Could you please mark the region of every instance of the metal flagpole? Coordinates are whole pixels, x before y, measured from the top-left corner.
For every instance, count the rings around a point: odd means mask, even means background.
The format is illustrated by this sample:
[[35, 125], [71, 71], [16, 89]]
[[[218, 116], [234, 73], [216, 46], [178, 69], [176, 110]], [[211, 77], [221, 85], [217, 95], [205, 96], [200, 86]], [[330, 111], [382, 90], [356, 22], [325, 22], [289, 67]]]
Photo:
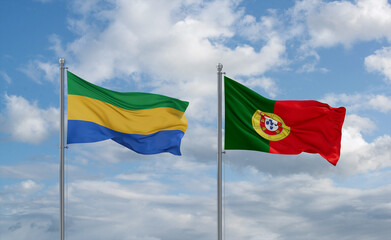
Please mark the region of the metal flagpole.
[[64, 141], [64, 81], [65, 59], [61, 58], [59, 59], [60, 67], [60, 110], [61, 114], [60, 118], [60, 175], [60, 229], [60, 239], [63, 240], [65, 235], [64, 232], [65, 219], [64, 212], [64, 148], [65, 150]]
[[218, 240], [222, 240], [222, 73], [223, 64], [219, 63], [217, 65], [217, 70], [218, 92], [218, 164], [217, 179], [217, 183], [218, 207]]

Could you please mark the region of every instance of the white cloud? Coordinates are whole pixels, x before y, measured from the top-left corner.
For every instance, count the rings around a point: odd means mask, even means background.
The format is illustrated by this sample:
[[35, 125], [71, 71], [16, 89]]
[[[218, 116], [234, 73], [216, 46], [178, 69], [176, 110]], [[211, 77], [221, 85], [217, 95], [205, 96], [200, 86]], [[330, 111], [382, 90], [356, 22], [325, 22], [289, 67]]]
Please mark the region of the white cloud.
[[246, 83], [244, 84], [250, 88], [254, 88], [259, 87], [263, 89], [268, 95], [269, 96], [273, 98], [276, 97], [276, 96], [278, 92], [278, 88], [274, 81], [270, 78], [266, 77], [261, 77], [263, 78], [251, 78], [245, 82]]
[[33, 102], [31, 103], [21, 96], [10, 95], [12, 96], [5, 95], [4, 97], [6, 106], [3, 113], [1, 130], [9, 134], [13, 140], [35, 144], [38, 144], [48, 138], [51, 132], [59, 128], [59, 110], [55, 108], [51, 107], [47, 109], [42, 109], [38, 107], [37, 102]]
[[[391, 206], [387, 200], [391, 190], [390, 185], [385, 185], [367, 190], [339, 186], [329, 179], [300, 174], [274, 177], [245, 172], [252, 180], [241, 181], [229, 180], [225, 184], [226, 198], [225, 213], [226, 239], [254, 239], [265, 238], [273, 240], [282, 239], [327, 239], [344, 238], [387, 239], [389, 227], [385, 220], [391, 218]], [[177, 179], [172, 177], [170, 182], [157, 183], [149, 181], [122, 184], [108, 180], [77, 180], [68, 185], [67, 236], [75, 240], [84, 239], [173, 239], [213, 239], [216, 235], [216, 192], [211, 188], [195, 194], [178, 194], [177, 190], [194, 177], [183, 174]], [[28, 234], [40, 239], [50, 239], [58, 235], [58, 221], [53, 221], [53, 215], [57, 215], [58, 205], [57, 187], [38, 194], [33, 192], [23, 196], [27, 203], [21, 206], [15, 198], [19, 193], [12, 191], [8, 197], [2, 201], [2, 206], [7, 206], [7, 213], [13, 212], [0, 227], [1, 232], [5, 238], [22, 239]], [[207, 178], [200, 178], [194, 184], [209, 185], [213, 183]], [[191, 192], [196, 185], [187, 187]], [[166, 178], [173, 174], [167, 173]]]
[[0, 70], [0, 77], [4, 79], [6, 81], [4, 82], [11, 83], [12, 81], [12, 80], [6, 72]]
[[57, 64], [52, 63], [48, 62], [43, 62], [39, 60], [30, 60], [26, 65], [18, 69], [26, 75], [31, 79], [37, 83], [42, 84], [42, 80], [46, 80], [52, 82], [54, 82], [56, 78], [59, 74], [59, 65]]
[[341, 159], [338, 164], [338, 172], [349, 175], [353, 175], [359, 173], [365, 173], [373, 170], [377, 170], [391, 166], [391, 136], [388, 135], [380, 136], [371, 142], [367, 142], [361, 134], [373, 130], [374, 123], [370, 119], [361, 117], [356, 115], [348, 115], [346, 118], [343, 129], [341, 148]]
[[[349, 238], [381, 239], [387, 236], [387, 228], [383, 218], [389, 219], [391, 212], [391, 208], [387, 201], [376, 197], [380, 195], [386, 196], [391, 189], [389, 184], [380, 188], [369, 190], [361, 190], [337, 186], [329, 179], [309, 176], [305, 174], [277, 177], [253, 177], [252, 181], [234, 182], [229, 182], [226, 188], [227, 192], [226, 221], [227, 236], [231, 239], [258, 239], [262, 238], [273, 239], [322, 239]], [[378, 226], [380, 231], [367, 231], [372, 228]], [[367, 229], [362, 228], [363, 224], [367, 224]], [[380, 215], [380, 211], [384, 211], [384, 215]]]
[[[313, 56], [314, 48], [325, 47], [332, 47], [340, 44], [347, 48], [351, 48], [356, 43], [361, 42], [378, 41], [385, 40], [391, 43], [391, 34], [389, 30], [391, 27], [391, 4], [386, 0], [361, 0], [349, 1], [345, 0], [339, 1], [309, 0], [296, 1], [294, 7], [288, 11], [293, 24], [289, 30], [291, 38], [298, 38], [302, 45], [298, 49], [300, 54], [305, 58], [309, 56]], [[373, 72], [379, 72], [385, 76], [390, 82], [391, 78], [391, 68], [388, 60], [390, 59], [390, 50], [388, 46], [365, 58], [365, 64], [368, 71]], [[316, 66], [320, 59], [316, 59], [315, 61], [303, 64], [299, 72], [310, 72], [317, 71], [326, 72], [329, 70], [323, 67], [317, 69]]]
[[[99, 8], [99, 4], [79, 3], [75, 6], [81, 15], [76, 19], [72, 19], [71, 24], [73, 30], [81, 29], [80, 37], [66, 45], [65, 50], [69, 56], [68, 64], [71, 71], [91, 82], [100, 83], [106, 80], [118, 77], [125, 79], [136, 73], [149, 73], [142, 81], [135, 82], [144, 87], [151, 87], [160, 93], [191, 101], [192, 107], [196, 106], [194, 102], [202, 106], [194, 117], [205, 116], [214, 111], [213, 105], [206, 103], [215, 102], [216, 84], [216, 64], [221, 61], [224, 65], [224, 70], [229, 76], [242, 75], [255, 77], [286, 63], [284, 56], [285, 52], [285, 40], [278, 33], [269, 31], [275, 27], [276, 17], [261, 19], [259, 25], [266, 26], [255, 34], [266, 36], [263, 40], [265, 44], [256, 48], [243, 44], [231, 46], [229, 41], [239, 33], [237, 22], [250, 16], [243, 16], [243, 11], [237, 8], [238, 1], [143, 1], [116, 1], [115, 6], [104, 10]], [[53, 42], [53, 48], [59, 53], [63, 51], [58, 39]], [[103, 21], [102, 27], [89, 22], [91, 18], [97, 21]], [[258, 24], [254, 19], [251, 24]], [[249, 36], [251, 29], [245, 33]], [[271, 79], [268, 86], [272, 86]], [[196, 120], [206, 119], [203, 117]]]
[[284, 41], [280, 37], [276, 36], [269, 39], [265, 45], [257, 52], [250, 46], [239, 46], [232, 50], [228, 50], [222, 54], [225, 61], [226, 71], [228, 71], [229, 75], [248, 75], [246, 76], [260, 75], [273, 68], [281, 65], [285, 63], [283, 56], [286, 50]]
[[[216, 64], [221, 61], [228, 76], [249, 76], [264, 89], [273, 97], [279, 92], [273, 79], [260, 76], [270, 70], [285, 64], [285, 39], [272, 29], [279, 25], [277, 16], [264, 17], [258, 22], [252, 19], [245, 32], [239, 32], [245, 28], [239, 22], [252, 17], [244, 15], [242, 10], [237, 8], [239, 1], [176, 1], [123, 1], [109, 2], [105, 9], [100, 1], [82, 2], [75, 1], [72, 9], [78, 13], [77, 18], [69, 18], [69, 26], [79, 37], [63, 46], [59, 37], [55, 35], [51, 35], [52, 49], [60, 56], [65, 56], [69, 70], [87, 80], [101, 85], [106, 80], [118, 78], [134, 81], [142, 89], [149, 88], [153, 92], [170, 96], [189, 101], [191, 106], [185, 113], [192, 126], [203, 125], [195, 129], [208, 128], [211, 132], [209, 125], [215, 123], [217, 103]], [[255, 47], [247, 45], [230, 45], [230, 40], [238, 34], [254, 40], [262, 36], [263, 45]], [[196, 141], [190, 129], [185, 136], [184, 144], [190, 137], [192, 142]], [[203, 141], [190, 144], [206, 146], [209, 150], [208, 142]], [[132, 78], [136, 75], [148, 73], [142, 80]], [[208, 151], [197, 152], [203, 157], [213, 154]], [[107, 156], [115, 161], [116, 158]], [[255, 27], [262, 26], [261, 30]], [[38, 79], [35, 75], [30, 77]]]
[[375, 109], [382, 112], [386, 113], [390, 111], [391, 109], [391, 97], [390, 97], [383, 95], [377, 95], [370, 99], [369, 104], [371, 106]]
[[189, 123], [188, 129], [182, 140], [182, 152], [184, 156], [190, 156], [195, 159], [199, 161], [206, 162], [211, 160], [209, 159], [214, 159], [217, 149], [217, 130], [213, 127], [210, 126], [208, 127], [194, 122], [193, 124]]
[[361, 94], [351, 94], [351, 95], [343, 93], [344, 94], [338, 94], [330, 93], [332, 94], [328, 94], [323, 98], [319, 101], [324, 102], [330, 105], [335, 107], [339, 105], [342, 105], [348, 108], [350, 111], [358, 108], [362, 105], [360, 100], [364, 97], [366, 97]]
[[19, 184], [13, 185], [8, 185], [4, 186], [5, 191], [11, 192], [9, 191], [15, 192], [19, 195], [24, 196], [28, 195], [33, 194], [43, 188], [43, 184], [39, 184], [29, 179], [28, 180], [20, 182]]
[[371, 72], [379, 72], [384, 75], [387, 79], [387, 80], [391, 82], [391, 47], [384, 47], [383, 49], [375, 51], [375, 53], [365, 58], [365, 65], [368, 71]]
[[361, 41], [366, 41], [384, 39], [391, 40], [391, 33], [387, 30], [391, 28], [391, 7], [387, 0], [357, 0], [353, 2], [349, 1], [336, 1], [326, 2], [319, 0], [306, 0], [297, 2], [293, 11], [292, 10], [294, 19], [300, 19], [305, 21], [308, 27], [308, 31], [310, 38], [309, 45], [316, 47], [330, 47], [339, 44], [349, 47], [356, 42]]
[[337, 106], [341, 105], [346, 107], [350, 112], [354, 112], [370, 110], [375, 110], [384, 113], [388, 113], [391, 109], [391, 96], [382, 95], [380, 94], [376, 95], [372, 94], [348, 94], [342, 93], [344, 94], [329, 94], [324, 97], [319, 101], [325, 102], [332, 106]]
[[[0, 165], [0, 175], [5, 178], [12, 179], [27, 179], [35, 181], [51, 179], [58, 179], [58, 167], [59, 167], [58, 163], [53, 163], [35, 162], [33, 163], [22, 164], [10, 165]], [[71, 167], [69, 167], [73, 174], [76, 172]]]
[[128, 174], [120, 174], [115, 177], [117, 179], [129, 181], [146, 181], [152, 179], [150, 178], [154, 178], [158, 175], [154, 174], [138, 173], [132, 173]]
[[277, 36], [285, 38], [289, 37], [289, 34], [285, 32], [286, 33], [282, 34], [283, 23], [279, 20], [279, 16], [273, 10], [269, 10], [269, 15], [263, 16], [257, 21], [255, 17], [251, 15], [246, 15], [240, 19], [237, 24], [238, 26], [238, 33], [242, 36], [254, 43], [258, 42], [260, 40], [267, 41], [272, 38]]
[[303, 64], [303, 65], [298, 71], [299, 73], [306, 72], [306, 73], [317, 72], [327, 73], [329, 70], [326, 68], [320, 67], [322, 68], [317, 68], [316, 65], [318, 64], [318, 60], [315, 60], [315, 61]]

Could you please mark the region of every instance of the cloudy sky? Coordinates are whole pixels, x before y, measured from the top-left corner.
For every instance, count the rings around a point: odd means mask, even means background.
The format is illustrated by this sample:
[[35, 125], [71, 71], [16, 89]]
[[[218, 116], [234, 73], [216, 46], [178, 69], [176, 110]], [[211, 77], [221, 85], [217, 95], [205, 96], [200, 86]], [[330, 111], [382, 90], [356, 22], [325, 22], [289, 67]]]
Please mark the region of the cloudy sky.
[[165, 154], [150, 156], [139, 155], [111, 141], [88, 144], [73, 144], [66, 150], [66, 236], [70, 239], [80, 240], [121, 239], [136, 240], [217, 239], [216, 189], [217, 108], [216, 64], [221, 62], [227, 75], [269, 98], [280, 100], [312, 99], [347, 108], [342, 140], [341, 158], [335, 168], [318, 154], [277, 155], [248, 151], [227, 151], [224, 155], [224, 239], [276, 240], [331, 239], [387, 239], [391, 232], [391, 3], [386, 0], [351, 0], [337, 1], [315, 0], [247, 0], [104, 0], [72, 1], [58, 0], [0, 1], [0, 239], [33, 239], [50, 240], [59, 238], [59, 197], [58, 191], [59, 145], [59, 57], [64, 58], [70, 71], [91, 82], [116, 91], [154, 92], [190, 101], [186, 114], [189, 124], [182, 143], [182, 157]]

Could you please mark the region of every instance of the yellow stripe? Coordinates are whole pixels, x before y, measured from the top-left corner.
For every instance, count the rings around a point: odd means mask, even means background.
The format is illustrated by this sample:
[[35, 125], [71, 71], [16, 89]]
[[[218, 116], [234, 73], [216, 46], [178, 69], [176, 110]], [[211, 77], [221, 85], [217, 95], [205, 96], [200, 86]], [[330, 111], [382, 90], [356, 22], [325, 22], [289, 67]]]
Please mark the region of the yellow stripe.
[[187, 125], [187, 120], [183, 112], [172, 108], [166, 107], [142, 110], [129, 110], [117, 107], [108, 103], [87, 97], [76, 95], [68, 95], [68, 120], [81, 120], [93, 122], [119, 132], [134, 134], [151, 134], [163, 130], [180, 130], [186, 133]]

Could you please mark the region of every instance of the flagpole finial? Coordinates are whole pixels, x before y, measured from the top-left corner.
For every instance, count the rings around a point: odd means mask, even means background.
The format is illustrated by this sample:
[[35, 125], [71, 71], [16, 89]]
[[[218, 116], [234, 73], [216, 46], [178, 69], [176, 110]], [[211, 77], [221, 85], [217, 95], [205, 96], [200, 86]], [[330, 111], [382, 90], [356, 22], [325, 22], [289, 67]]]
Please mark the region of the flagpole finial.
[[64, 58], [60, 58], [59, 61], [60, 64], [63, 65], [65, 64], [65, 59]]
[[218, 63], [217, 65], [217, 69], [218, 71], [222, 71], [223, 65], [224, 64]]

